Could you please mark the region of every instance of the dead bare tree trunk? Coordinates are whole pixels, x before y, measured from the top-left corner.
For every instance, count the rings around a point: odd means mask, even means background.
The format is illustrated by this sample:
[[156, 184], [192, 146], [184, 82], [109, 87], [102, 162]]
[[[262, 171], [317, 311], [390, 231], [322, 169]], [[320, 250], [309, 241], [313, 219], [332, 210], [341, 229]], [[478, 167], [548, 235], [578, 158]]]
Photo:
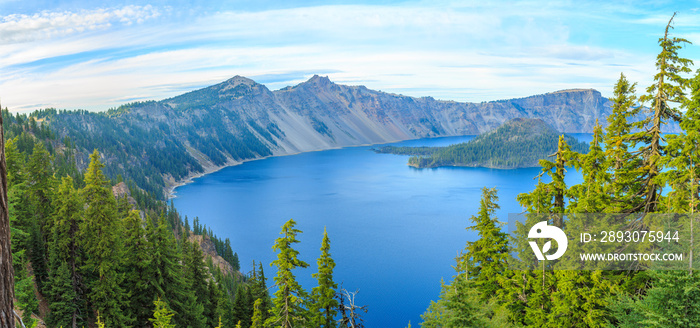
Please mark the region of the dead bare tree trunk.
[[355, 298], [359, 290], [352, 292], [348, 291], [341, 286], [341, 288], [337, 295], [340, 300], [339, 307], [342, 317], [339, 321], [340, 327], [355, 328], [364, 328], [363, 320], [359, 312], [367, 313], [367, 306], [360, 306], [356, 305]]
[[4, 132], [2, 126], [2, 117], [0, 114], [0, 212], [0, 327], [6, 327], [15, 328], [15, 324], [13, 307], [14, 289], [14, 274], [12, 262], [9, 220], [7, 190], [7, 169], [5, 160], [4, 137]]

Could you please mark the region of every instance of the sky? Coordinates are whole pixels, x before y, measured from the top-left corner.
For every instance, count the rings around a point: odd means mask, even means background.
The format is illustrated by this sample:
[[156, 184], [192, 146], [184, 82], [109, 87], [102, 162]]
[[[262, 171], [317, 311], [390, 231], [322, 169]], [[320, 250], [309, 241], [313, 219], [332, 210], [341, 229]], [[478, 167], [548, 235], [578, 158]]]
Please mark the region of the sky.
[[43, 108], [105, 110], [133, 101], [164, 99], [227, 80], [236, 75], [246, 76], [274, 90], [303, 82], [316, 74], [329, 77], [333, 82], [417, 97], [431, 96], [437, 99], [476, 102], [522, 97], [573, 88], [594, 88], [609, 97], [621, 72], [638, 85], [639, 94], [652, 83], [659, 40], [672, 13], [677, 12], [671, 34], [694, 42], [680, 50], [680, 56], [700, 61], [700, 2], [672, 1], [408, 1], [258, 1], [100, 0], [0, 0], [0, 104], [17, 113]]

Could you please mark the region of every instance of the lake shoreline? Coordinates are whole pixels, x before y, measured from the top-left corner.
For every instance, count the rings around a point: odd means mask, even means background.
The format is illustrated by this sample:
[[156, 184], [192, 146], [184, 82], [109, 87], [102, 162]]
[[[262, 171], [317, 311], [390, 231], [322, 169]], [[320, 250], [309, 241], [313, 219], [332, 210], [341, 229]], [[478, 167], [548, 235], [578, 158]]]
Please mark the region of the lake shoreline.
[[[478, 201], [483, 187], [498, 188], [501, 208], [496, 215], [504, 219], [511, 213], [521, 213], [523, 208], [515, 201], [518, 194], [532, 190], [537, 181], [532, 178], [541, 172], [537, 168], [517, 170], [496, 170], [485, 168], [446, 168], [434, 170], [416, 170], [406, 166], [406, 156], [382, 156], [371, 151], [372, 146], [360, 147], [345, 147], [327, 152], [311, 151], [293, 156], [280, 156], [239, 166], [210, 175], [178, 189], [174, 205], [180, 214], [192, 218], [196, 217], [221, 238], [230, 238], [232, 249], [237, 251], [244, 271], [251, 268], [252, 261], [264, 263], [266, 276], [275, 276], [276, 268], [267, 266], [279, 255], [270, 249], [283, 223], [292, 217], [301, 231], [295, 246], [300, 258], [310, 264], [310, 268], [298, 271], [297, 280], [308, 291], [318, 282], [310, 275], [315, 272], [322, 234], [325, 228], [332, 242], [331, 251], [335, 262], [334, 279], [350, 290], [361, 289], [358, 301], [371, 309], [366, 318], [366, 328], [404, 328], [407, 321], [420, 322], [420, 316], [439, 295], [441, 279], [448, 281], [453, 276], [454, 254], [463, 249], [466, 241], [474, 241], [477, 235], [465, 229], [469, 224], [469, 216], [478, 212]], [[401, 142], [397, 146], [440, 146], [467, 141], [470, 137], [424, 139]], [[575, 184], [581, 179], [573, 172], [566, 183]], [[411, 260], [424, 264], [416, 268], [410, 265]]]
[[384, 141], [380, 143], [375, 143], [352, 145], [334, 147], [288, 153], [281, 153], [238, 161], [230, 159], [227, 163], [223, 165], [203, 164], [204, 170], [203, 172], [191, 173], [184, 178], [169, 184], [164, 188], [166, 193], [166, 199], [170, 200], [177, 197], [176, 189], [191, 183], [196, 179], [212, 173], [217, 172], [225, 168], [237, 166], [249, 162], [266, 159], [274, 157], [279, 157], [297, 155], [305, 153], [317, 152], [330, 150], [371, 146], [415, 140], [445, 138], [472, 136], [474, 135], [450, 135], [448, 136], [425, 137], [423, 138], [419, 137], [415, 138]]

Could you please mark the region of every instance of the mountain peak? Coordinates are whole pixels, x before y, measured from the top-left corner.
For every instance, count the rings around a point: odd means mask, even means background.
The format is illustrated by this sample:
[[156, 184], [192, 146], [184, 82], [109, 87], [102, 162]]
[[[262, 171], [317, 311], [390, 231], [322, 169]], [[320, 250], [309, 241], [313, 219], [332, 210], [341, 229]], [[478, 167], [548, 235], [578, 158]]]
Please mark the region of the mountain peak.
[[234, 86], [241, 85], [241, 84], [250, 86], [258, 84], [258, 83], [251, 79], [238, 75], [237, 75], [232, 78], [224, 82], [224, 83], [229, 84]]
[[333, 84], [328, 77], [329, 76], [323, 76], [315, 75], [309, 79], [306, 83], [318, 85], [322, 85], [323, 86]]

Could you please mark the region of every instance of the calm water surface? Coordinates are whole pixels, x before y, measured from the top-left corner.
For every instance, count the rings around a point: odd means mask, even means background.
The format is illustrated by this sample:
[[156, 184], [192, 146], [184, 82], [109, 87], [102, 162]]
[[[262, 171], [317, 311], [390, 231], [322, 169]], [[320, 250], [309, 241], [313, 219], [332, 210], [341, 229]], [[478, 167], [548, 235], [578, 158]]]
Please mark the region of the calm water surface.
[[[454, 273], [454, 259], [465, 246], [465, 242], [476, 238], [476, 234], [465, 229], [470, 224], [469, 217], [477, 212], [482, 187], [497, 187], [501, 209], [496, 213], [501, 221], [507, 221], [507, 214], [523, 211], [515, 200], [517, 194], [533, 190], [539, 168], [504, 170], [480, 168], [455, 168], [415, 169], [407, 166], [407, 156], [374, 153], [367, 147], [353, 147], [252, 161], [204, 176], [185, 186], [177, 188], [176, 209], [191, 219], [197, 216], [221, 238], [230, 238], [234, 251], [238, 253], [243, 271], [251, 270], [252, 261], [263, 261], [269, 286], [273, 284], [274, 270], [268, 265], [277, 257], [271, 248], [286, 221], [293, 217], [301, 231], [296, 249], [300, 251], [300, 258], [310, 264], [309, 268], [296, 270], [296, 276], [308, 292], [316, 284], [311, 275], [317, 271], [316, 260], [319, 256], [323, 229], [327, 228], [331, 243], [331, 252], [336, 264], [334, 280], [350, 291], [359, 290], [356, 303], [368, 306], [369, 312], [364, 316], [366, 328], [405, 327], [409, 321], [416, 327], [429, 302], [438, 298], [441, 278], [449, 283]], [[470, 140], [471, 136], [406, 141], [392, 144], [403, 146], [443, 146]], [[581, 177], [570, 169], [569, 184], [579, 181]], [[591, 140], [588, 134], [575, 135], [583, 141]]]

